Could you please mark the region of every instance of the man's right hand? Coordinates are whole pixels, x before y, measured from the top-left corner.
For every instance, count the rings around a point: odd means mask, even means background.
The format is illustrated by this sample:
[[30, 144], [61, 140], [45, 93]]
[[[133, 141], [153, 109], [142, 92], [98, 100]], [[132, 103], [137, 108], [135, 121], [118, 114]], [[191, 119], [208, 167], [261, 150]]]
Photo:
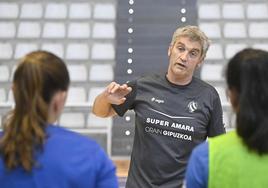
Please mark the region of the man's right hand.
[[125, 102], [126, 99], [125, 96], [132, 91], [132, 88], [128, 86], [125, 84], [121, 85], [115, 82], [113, 82], [109, 84], [104, 92], [104, 95], [108, 103], [113, 104], [119, 105]]

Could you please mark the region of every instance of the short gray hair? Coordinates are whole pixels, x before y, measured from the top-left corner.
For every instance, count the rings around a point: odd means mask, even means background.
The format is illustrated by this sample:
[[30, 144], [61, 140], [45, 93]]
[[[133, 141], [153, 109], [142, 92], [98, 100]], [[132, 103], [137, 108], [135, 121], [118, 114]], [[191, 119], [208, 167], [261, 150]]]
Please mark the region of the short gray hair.
[[210, 45], [210, 42], [208, 38], [203, 31], [200, 30], [199, 27], [195, 26], [188, 25], [183, 27], [177, 28], [173, 35], [170, 45], [174, 45], [177, 39], [181, 37], [189, 37], [190, 39], [190, 40], [199, 42], [201, 44], [202, 48], [201, 57], [204, 58], [205, 58], [207, 52]]

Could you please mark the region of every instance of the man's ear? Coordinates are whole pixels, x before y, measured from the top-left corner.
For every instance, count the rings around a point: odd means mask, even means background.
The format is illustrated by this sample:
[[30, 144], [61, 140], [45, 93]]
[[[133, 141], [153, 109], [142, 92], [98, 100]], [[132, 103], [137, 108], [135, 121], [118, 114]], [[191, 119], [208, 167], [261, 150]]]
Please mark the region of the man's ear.
[[[201, 61], [197, 64], [196, 68], [200, 68], [202, 65], [206, 56], [205, 55], [201, 55], [200, 60]], [[202, 56], [203, 56], [203, 57], [202, 58]]]
[[168, 57], [170, 57], [172, 49], [172, 45], [170, 43], [168, 50]]
[[203, 62], [203, 60], [201, 60], [196, 66], [196, 68], [200, 68], [202, 66]]

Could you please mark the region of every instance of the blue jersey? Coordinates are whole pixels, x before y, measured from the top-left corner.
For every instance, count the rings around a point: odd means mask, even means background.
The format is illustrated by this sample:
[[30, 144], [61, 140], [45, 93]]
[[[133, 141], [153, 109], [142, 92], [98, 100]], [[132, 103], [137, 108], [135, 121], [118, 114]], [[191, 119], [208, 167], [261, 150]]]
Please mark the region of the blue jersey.
[[117, 178], [115, 174], [115, 167], [112, 162], [107, 156], [102, 148], [94, 141], [88, 138], [63, 128], [50, 125], [46, 130], [48, 136], [44, 146], [43, 151], [38, 152], [36, 156], [36, 161], [37, 163], [31, 172], [26, 172], [21, 166], [11, 171], [5, 168], [2, 158], [0, 154], [0, 187], [3, 188], [108, 188], [118, 188]]

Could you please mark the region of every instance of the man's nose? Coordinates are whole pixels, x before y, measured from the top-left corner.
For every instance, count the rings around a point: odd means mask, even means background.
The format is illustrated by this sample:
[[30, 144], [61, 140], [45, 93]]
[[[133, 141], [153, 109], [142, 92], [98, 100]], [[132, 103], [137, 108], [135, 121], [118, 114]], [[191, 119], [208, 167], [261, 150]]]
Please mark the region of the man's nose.
[[180, 57], [182, 61], [186, 61], [188, 56], [188, 53], [189, 52], [185, 51], [181, 53]]

